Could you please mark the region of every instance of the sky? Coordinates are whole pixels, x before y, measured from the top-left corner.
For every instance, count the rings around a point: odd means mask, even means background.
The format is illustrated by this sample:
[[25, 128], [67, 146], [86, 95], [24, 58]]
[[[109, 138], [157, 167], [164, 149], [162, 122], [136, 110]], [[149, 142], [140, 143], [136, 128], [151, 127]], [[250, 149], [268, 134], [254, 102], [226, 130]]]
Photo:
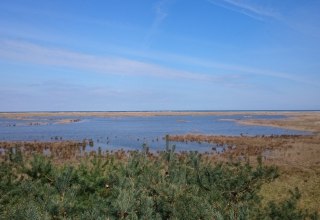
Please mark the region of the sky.
[[0, 0], [0, 111], [137, 111], [160, 110], [320, 110], [320, 0], [263, 0], [109, 0]]

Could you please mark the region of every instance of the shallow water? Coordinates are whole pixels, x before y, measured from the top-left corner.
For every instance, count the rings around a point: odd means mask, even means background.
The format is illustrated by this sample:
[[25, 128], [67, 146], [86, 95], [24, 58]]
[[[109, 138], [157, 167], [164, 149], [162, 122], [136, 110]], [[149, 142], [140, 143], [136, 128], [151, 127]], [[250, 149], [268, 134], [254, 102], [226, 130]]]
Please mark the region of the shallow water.
[[[35, 140], [39, 141], [62, 140], [74, 140], [93, 139], [94, 143], [93, 151], [100, 147], [104, 150], [113, 150], [122, 148], [126, 150], [141, 149], [142, 144], [145, 143], [149, 146], [151, 150], [163, 150], [165, 145], [164, 137], [167, 133], [171, 135], [180, 134], [195, 133], [217, 135], [238, 135], [242, 134], [246, 135], [297, 134], [307, 134], [305, 132], [262, 126], [257, 126], [241, 125], [233, 121], [235, 119], [281, 119], [285, 116], [270, 116], [260, 115], [254, 116], [239, 115], [235, 116], [164, 116], [142, 117], [59, 117], [36, 117], [23, 120], [0, 118], [0, 140], [5, 141], [25, 141], [31, 141]], [[194, 150], [202, 152], [211, 150], [212, 145], [207, 143], [169, 143], [175, 144], [178, 151], [188, 150]], [[80, 122], [65, 124], [58, 124], [57, 121], [62, 119], [81, 119]], [[30, 125], [38, 122], [41, 125]]]

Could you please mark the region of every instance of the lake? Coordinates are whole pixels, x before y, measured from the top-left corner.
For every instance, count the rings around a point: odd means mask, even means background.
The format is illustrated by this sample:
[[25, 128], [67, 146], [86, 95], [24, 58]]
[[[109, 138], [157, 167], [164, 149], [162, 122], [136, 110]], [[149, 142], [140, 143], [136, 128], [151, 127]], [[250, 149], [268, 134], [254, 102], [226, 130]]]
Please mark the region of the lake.
[[[241, 115], [221, 116], [212, 115], [208, 116], [160, 116], [138, 117], [65, 117], [58, 116], [42, 117], [34, 117], [23, 119], [16, 119], [0, 118], [0, 141], [35, 141], [70, 140], [82, 141], [84, 139], [92, 139], [94, 142], [94, 147], [90, 150], [96, 150], [99, 146], [104, 150], [111, 150], [122, 149], [127, 150], [140, 149], [145, 142], [152, 150], [163, 150], [165, 146], [165, 142], [164, 138], [166, 134], [174, 135], [192, 133], [215, 135], [254, 135], [307, 134], [307, 132], [270, 127], [262, 126], [252, 126], [239, 124], [232, 120], [259, 119], [281, 119], [285, 116], [269, 115]], [[192, 150], [196, 150], [200, 152], [209, 151], [213, 145], [206, 143], [170, 143], [176, 145], [177, 151]], [[80, 119], [78, 122], [61, 124], [57, 123], [58, 120], [71, 119], [75, 120]]]

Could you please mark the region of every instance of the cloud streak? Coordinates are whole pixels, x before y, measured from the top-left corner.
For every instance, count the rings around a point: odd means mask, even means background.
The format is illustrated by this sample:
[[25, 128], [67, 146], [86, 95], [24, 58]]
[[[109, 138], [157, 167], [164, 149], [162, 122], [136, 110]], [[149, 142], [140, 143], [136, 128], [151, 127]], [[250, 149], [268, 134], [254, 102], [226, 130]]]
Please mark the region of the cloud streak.
[[157, 33], [160, 26], [163, 21], [167, 18], [168, 14], [166, 10], [165, 11], [165, 7], [169, 0], [161, 0], [159, 1], [158, 1], [154, 8], [155, 12], [155, 17], [153, 21], [152, 25], [145, 38], [145, 46], [149, 46], [152, 40], [152, 37]]
[[[228, 80], [235, 80], [239, 79], [243, 80], [245, 77], [250, 78], [254, 76], [262, 76], [272, 78], [276, 78], [281, 79], [288, 80], [292, 82], [301, 83], [318, 87], [320, 87], [319, 83], [315, 81], [307, 79], [306, 75], [302, 74], [296, 75], [286, 72], [266, 69], [262, 68], [256, 68], [248, 66], [229, 63], [220, 62], [215, 60], [209, 60], [193, 57], [182, 55], [171, 54], [163, 53], [159, 53], [130, 51], [126, 51], [126, 53], [139, 57], [152, 59], [162, 61], [169, 61], [185, 65], [194, 66], [200, 68], [206, 68], [211, 70], [211, 72], [216, 72], [225, 73], [224, 75], [228, 75]], [[227, 74], [224, 72], [233, 72], [228, 74]]]
[[243, 81], [249, 80], [252, 76], [263, 76], [271, 78], [277, 78], [319, 87], [319, 83], [288, 73], [256, 68], [201, 59], [192, 57], [170, 54], [139, 53], [134, 56], [162, 61], [169, 61], [186, 65], [191, 65], [200, 69], [203, 68], [209, 69], [206, 74], [202, 73], [186, 71], [182, 69], [176, 69], [163, 66], [148, 62], [144, 62], [136, 60], [119, 57], [102, 56], [76, 52], [59, 48], [53, 48], [23, 41], [9, 40], [0, 40], [0, 58], [10, 60], [16, 62], [29, 63], [48, 66], [52, 66], [82, 70], [105, 75], [143, 77], [153, 77], [165, 79], [173, 79], [197, 81], [216, 83], [227, 86], [236, 87], [245, 87], [250, 86]]
[[262, 20], [265, 18], [269, 18], [277, 20], [281, 20], [282, 19], [280, 15], [274, 10], [260, 5], [254, 4], [247, 0], [206, 0], [211, 3], [225, 8], [242, 14], [258, 20]]
[[141, 76], [157, 77], [171, 79], [195, 80], [217, 82], [223, 80], [221, 77], [215, 77], [211, 75], [191, 72], [169, 68], [151, 63], [143, 62], [131, 59], [93, 55], [89, 54], [70, 51], [58, 48], [52, 48], [26, 42], [7, 40], [0, 40], [0, 57], [4, 59], [21, 62], [60, 67], [70, 68], [91, 71], [102, 74], [109, 75]]
[[270, 20], [274, 20], [279, 22], [289, 28], [295, 31], [315, 37], [320, 37], [320, 30], [318, 21], [319, 17], [317, 12], [318, 4], [308, 4], [307, 9], [301, 8], [295, 8], [293, 11], [287, 8], [280, 10], [280, 8], [275, 9], [270, 7], [263, 6], [264, 1], [240, 0], [205, 0], [210, 3], [226, 9], [231, 10], [249, 17], [259, 21]]

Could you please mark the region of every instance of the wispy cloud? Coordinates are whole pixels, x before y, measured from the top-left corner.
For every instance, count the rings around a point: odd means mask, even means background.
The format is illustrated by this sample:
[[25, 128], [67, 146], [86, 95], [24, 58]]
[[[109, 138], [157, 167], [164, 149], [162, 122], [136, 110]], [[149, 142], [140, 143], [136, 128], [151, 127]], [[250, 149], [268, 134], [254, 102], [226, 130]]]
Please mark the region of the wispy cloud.
[[[37, 64], [49, 66], [54, 66], [82, 70], [92, 73], [108, 75], [118, 75], [138, 77], [155, 77], [165, 79], [170, 79], [187, 80], [217, 83], [221, 85], [232, 87], [245, 87], [250, 86], [250, 77], [261, 76], [278, 79], [288, 80], [297, 83], [301, 83], [318, 87], [320, 86], [318, 82], [309, 79], [303, 75], [299, 76], [294, 74], [278, 71], [257, 68], [235, 64], [225, 63], [217, 61], [203, 59], [181, 55], [146, 52], [131, 52], [138, 59], [131, 59], [120, 57], [105, 56], [82, 53], [54, 47], [50, 47], [24, 41], [10, 40], [0, 40], [0, 58], [18, 62]], [[205, 73], [187, 71], [183, 69], [176, 68], [172, 68], [147, 61], [138, 61], [142, 59], [150, 59], [156, 61], [169, 61], [176, 64], [181, 64], [187, 66], [191, 66], [198, 69], [206, 69]]]
[[305, 77], [301, 77], [288, 73], [231, 64], [180, 55], [152, 53], [140, 53], [135, 55], [141, 58], [149, 58], [161, 61], [170, 61], [176, 63], [192, 66], [199, 69], [206, 68], [208, 73], [203, 73], [187, 71], [180, 69], [171, 68], [149, 62], [144, 62], [132, 59], [117, 57], [102, 56], [76, 52], [59, 48], [53, 48], [23, 41], [9, 40], [0, 40], [0, 58], [18, 62], [37, 64], [49, 66], [54, 66], [82, 70], [92, 73], [108, 75], [117, 75], [139, 77], [155, 77], [165, 79], [170, 79], [187, 80], [217, 83], [221, 85], [232, 87], [246, 87], [250, 86], [248, 80], [253, 76], [262, 76], [287, 80], [298, 83], [302, 83], [319, 87], [319, 83], [309, 80]]
[[195, 57], [183, 55], [166, 53], [145, 52], [139, 51], [140, 52], [128, 50], [124, 52], [138, 57], [151, 59], [160, 61], [173, 62], [177, 64], [181, 64], [187, 66], [191, 66], [195, 67], [199, 69], [205, 68], [214, 73], [218, 72], [225, 75], [228, 75], [227, 79], [234, 82], [237, 81], [238, 87], [241, 83], [239, 81], [257, 76], [257, 77], [261, 76], [270, 78], [286, 80], [297, 83], [301, 83], [318, 87], [320, 87], [320, 83], [316, 81], [309, 79], [306, 75], [302, 74], [293, 74], [289, 72], [273, 70], [262, 68], [254, 67], [238, 64], [223, 62], [216, 60], [211, 60]]
[[0, 58], [21, 62], [37, 64], [43, 65], [63, 67], [84, 70], [109, 75], [143, 76], [180, 79], [185, 80], [196, 80], [212, 82], [219, 82], [226, 80], [221, 76], [216, 76], [200, 73], [191, 72], [167, 67], [151, 63], [145, 62], [119, 57], [113, 57], [93, 55], [89, 54], [76, 52], [58, 48], [53, 48], [49, 47], [22, 41], [8, 40], [0, 40]]
[[145, 46], [149, 46], [152, 40], [152, 37], [157, 33], [160, 26], [163, 21], [167, 18], [168, 14], [166, 8], [169, 1], [170, 0], [161, 0], [157, 2], [154, 8], [155, 14], [155, 16], [152, 25], [147, 34], [145, 38]]
[[248, 0], [206, 0], [211, 3], [237, 12], [255, 19], [262, 20], [265, 18], [269, 18], [277, 20], [281, 20], [281, 18], [280, 14], [275, 11], [275, 10], [268, 7], [266, 7], [260, 4], [261, 5], [258, 5], [256, 0], [255, 3], [254, 3]]
[[296, 4], [288, 4], [286, 8], [282, 8], [277, 4], [267, 6], [265, 1], [241, 0], [206, 0], [206, 1], [218, 6], [228, 9], [252, 18], [258, 20], [264, 21], [265, 20], [273, 20], [279, 22], [286, 27], [304, 34], [309, 34], [307, 35], [318, 37], [320, 36], [319, 19], [319, 12], [318, 14], [319, 2], [315, 1], [297, 6]]

